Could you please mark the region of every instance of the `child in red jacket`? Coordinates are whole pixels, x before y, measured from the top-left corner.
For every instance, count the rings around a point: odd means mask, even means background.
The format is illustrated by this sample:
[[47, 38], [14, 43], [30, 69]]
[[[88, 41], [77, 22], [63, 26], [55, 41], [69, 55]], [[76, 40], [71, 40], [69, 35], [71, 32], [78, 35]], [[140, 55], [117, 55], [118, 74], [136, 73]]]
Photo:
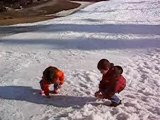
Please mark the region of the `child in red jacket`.
[[[64, 73], [62, 71], [55, 67], [51, 66], [47, 68], [43, 71], [42, 81], [41, 79], [40, 84], [42, 90], [41, 93], [42, 94], [44, 93], [49, 99], [50, 97], [49, 93], [51, 92], [55, 94], [58, 94], [59, 92], [59, 88], [60, 90], [61, 86], [64, 82]], [[54, 84], [54, 90], [52, 91], [50, 91], [49, 86], [50, 88], [50, 84]]]
[[100, 82], [99, 87], [99, 92], [98, 90], [95, 94], [95, 97], [102, 99], [107, 99], [111, 100], [111, 102], [110, 106], [114, 106], [115, 107], [121, 104], [121, 100], [115, 95], [115, 93], [119, 93], [125, 88], [126, 84], [126, 79], [122, 76], [123, 70], [121, 66], [114, 66], [114, 64], [109, 62], [107, 59], [101, 59], [98, 63], [97, 67], [102, 74], [103, 74], [102, 79]]

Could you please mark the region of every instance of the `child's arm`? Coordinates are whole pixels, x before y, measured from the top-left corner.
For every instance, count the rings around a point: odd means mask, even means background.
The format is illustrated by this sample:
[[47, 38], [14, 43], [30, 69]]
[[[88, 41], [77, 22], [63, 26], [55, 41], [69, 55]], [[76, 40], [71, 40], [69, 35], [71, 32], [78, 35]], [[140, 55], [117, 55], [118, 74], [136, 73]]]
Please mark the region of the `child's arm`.
[[59, 72], [59, 75], [58, 73], [60, 84], [59, 82], [60, 85], [64, 84], [64, 74], [61, 70], [61, 72]]
[[47, 96], [49, 96], [49, 85], [45, 85], [44, 88], [44, 94]]
[[[103, 84], [99, 86], [99, 91], [96, 93], [94, 94], [101, 94], [101, 96], [99, 97], [104, 98], [109, 99], [115, 94], [117, 83], [117, 79], [112, 79], [112, 84], [109, 86], [104, 86], [106, 85], [103, 86]], [[103, 87], [103, 88], [102, 90], [101, 87]], [[104, 97], [102, 97], [102, 96], [103, 96]]]
[[104, 88], [103, 81], [101, 80], [99, 84], [99, 89], [96, 93], [95, 91], [95, 97], [102, 99], [103, 99], [103, 92], [102, 88]]
[[108, 87], [102, 91], [102, 93], [104, 97], [105, 98], [110, 99], [116, 92], [116, 88], [118, 80], [119, 79], [115, 78], [113, 79], [112, 80], [112, 84]]

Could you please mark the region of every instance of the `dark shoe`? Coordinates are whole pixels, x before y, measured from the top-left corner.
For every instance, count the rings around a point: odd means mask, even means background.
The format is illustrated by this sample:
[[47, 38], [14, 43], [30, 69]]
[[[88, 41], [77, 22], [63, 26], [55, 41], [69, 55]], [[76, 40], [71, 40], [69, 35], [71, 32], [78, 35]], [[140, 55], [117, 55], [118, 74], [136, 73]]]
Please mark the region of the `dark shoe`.
[[116, 107], [121, 104], [122, 104], [121, 99], [119, 103], [112, 102], [110, 105], [110, 107]]

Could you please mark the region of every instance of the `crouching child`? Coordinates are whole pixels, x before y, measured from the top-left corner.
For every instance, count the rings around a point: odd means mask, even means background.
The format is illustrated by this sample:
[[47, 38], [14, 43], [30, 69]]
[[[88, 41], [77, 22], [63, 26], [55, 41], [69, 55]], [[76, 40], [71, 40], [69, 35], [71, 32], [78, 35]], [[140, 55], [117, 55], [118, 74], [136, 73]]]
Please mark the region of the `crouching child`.
[[121, 101], [117, 95], [116, 97], [116, 93], [119, 93], [125, 88], [126, 84], [126, 79], [122, 76], [123, 70], [121, 66], [114, 66], [114, 64], [109, 62], [107, 59], [102, 59], [98, 62], [97, 66], [98, 70], [102, 73], [102, 80], [100, 82], [99, 86], [99, 90], [95, 93], [95, 97], [99, 98], [100, 99], [107, 99], [111, 100], [111, 102], [110, 106], [116, 107], [117, 106], [121, 104]]
[[[50, 93], [57, 94], [61, 91], [60, 90], [61, 87], [64, 83], [64, 73], [62, 71], [55, 67], [51, 66], [47, 68], [43, 71], [43, 74], [41, 82], [40, 80], [41, 94], [43, 94], [47, 97], [50, 98]], [[54, 88], [53, 91], [50, 91], [50, 86], [52, 83]]]

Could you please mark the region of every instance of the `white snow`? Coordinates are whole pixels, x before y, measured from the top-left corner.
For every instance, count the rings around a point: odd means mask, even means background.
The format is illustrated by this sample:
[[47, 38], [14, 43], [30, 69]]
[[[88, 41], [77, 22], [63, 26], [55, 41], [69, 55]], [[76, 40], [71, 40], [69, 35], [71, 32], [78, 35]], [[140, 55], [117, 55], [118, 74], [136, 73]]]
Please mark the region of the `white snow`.
[[[72, 15], [51, 20], [41, 22], [26, 24], [22, 24], [10, 26], [0, 27], [0, 97], [0, 119], [3, 120], [159, 120], [160, 118], [160, 32], [160, 0], [112, 0], [95, 3], [89, 6]], [[112, 108], [107, 106], [110, 102], [107, 100], [96, 100], [94, 97], [94, 93], [98, 90], [98, 86], [101, 76], [96, 67], [98, 61], [102, 58], [106, 58], [117, 65], [121, 65], [124, 69], [124, 75], [127, 80], [127, 88], [118, 95], [122, 100], [123, 104], [115, 108]], [[66, 80], [60, 95], [56, 95], [48, 99], [39, 95], [39, 82], [41, 78], [43, 70], [50, 65], [56, 66], [65, 72]]]

